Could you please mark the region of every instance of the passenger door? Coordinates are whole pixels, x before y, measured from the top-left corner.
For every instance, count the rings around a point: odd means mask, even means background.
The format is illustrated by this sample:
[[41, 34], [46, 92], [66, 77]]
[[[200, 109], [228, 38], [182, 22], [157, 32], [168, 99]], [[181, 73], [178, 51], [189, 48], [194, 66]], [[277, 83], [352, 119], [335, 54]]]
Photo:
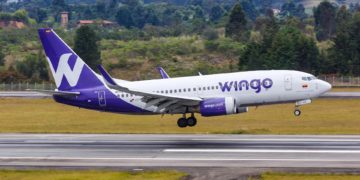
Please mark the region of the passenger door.
[[284, 86], [286, 91], [288, 91], [292, 90], [292, 76], [290, 75], [285, 75], [284, 80]]

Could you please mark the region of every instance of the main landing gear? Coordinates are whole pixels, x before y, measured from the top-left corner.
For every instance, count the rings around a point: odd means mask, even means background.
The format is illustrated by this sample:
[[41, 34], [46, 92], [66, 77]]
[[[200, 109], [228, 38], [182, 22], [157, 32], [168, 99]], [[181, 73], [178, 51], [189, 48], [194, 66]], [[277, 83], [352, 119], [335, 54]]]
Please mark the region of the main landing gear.
[[197, 120], [194, 115], [192, 112], [191, 117], [187, 118], [186, 119], [186, 115], [184, 113], [183, 117], [178, 119], [177, 123], [180, 128], [184, 128], [188, 126], [191, 127], [195, 126], [197, 124]]

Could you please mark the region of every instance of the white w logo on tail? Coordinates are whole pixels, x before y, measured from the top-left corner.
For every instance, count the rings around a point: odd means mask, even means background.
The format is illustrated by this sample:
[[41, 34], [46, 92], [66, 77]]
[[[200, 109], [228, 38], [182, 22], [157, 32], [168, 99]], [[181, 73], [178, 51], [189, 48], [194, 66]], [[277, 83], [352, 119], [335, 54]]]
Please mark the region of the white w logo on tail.
[[57, 86], [58, 87], [60, 86], [64, 76], [65, 76], [70, 86], [72, 87], [76, 86], [80, 77], [83, 67], [85, 63], [78, 57], [77, 58], [73, 69], [72, 71], [68, 63], [69, 59], [72, 54], [73, 53], [66, 53], [68, 54], [64, 54], [60, 57], [56, 72], [49, 58], [47, 58], [48, 61]]

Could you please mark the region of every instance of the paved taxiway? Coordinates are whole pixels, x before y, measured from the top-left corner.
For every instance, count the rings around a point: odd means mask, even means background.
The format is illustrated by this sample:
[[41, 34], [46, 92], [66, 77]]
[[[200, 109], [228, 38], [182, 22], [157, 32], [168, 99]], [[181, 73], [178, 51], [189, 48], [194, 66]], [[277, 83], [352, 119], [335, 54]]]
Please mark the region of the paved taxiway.
[[298, 136], [254, 135], [135, 135], [128, 134], [120, 135], [87, 134], [0, 134], [0, 166], [32, 166], [49, 167], [53, 166], [68, 167], [147, 167], [151, 166], [162, 167], [278, 167], [307, 167], [356, 168], [360, 167], [360, 136], [318, 136], [314, 135]]

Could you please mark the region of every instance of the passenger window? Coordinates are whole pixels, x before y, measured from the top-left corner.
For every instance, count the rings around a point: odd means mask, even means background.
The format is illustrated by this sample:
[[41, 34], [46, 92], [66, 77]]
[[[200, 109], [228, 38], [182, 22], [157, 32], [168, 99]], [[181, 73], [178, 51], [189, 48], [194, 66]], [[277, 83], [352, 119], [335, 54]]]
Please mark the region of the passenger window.
[[164, 92], [165, 91], [161, 91], [162, 95]]
[[179, 89], [179, 92], [181, 92], [181, 89]]
[[186, 92], [186, 89], [183, 89], [184, 92]]
[[208, 85], [207, 89], [210, 90], [210, 87]]
[[200, 90], [198, 91], [201, 91], [201, 87], [197, 88]]
[[188, 92], [191, 92], [191, 88], [188, 88]]
[[220, 88], [217, 86], [216, 86], [215, 85], [216, 89]]
[[166, 90], [165, 92], [167, 95], [168, 91], [168, 90]]
[[214, 86], [212, 86], [211, 89], [214, 90]]
[[177, 90], [174, 90], [174, 93], [177, 93]]
[[196, 91], [196, 88], [193, 88], [193, 91]]
[[206, 89], [206, 87], [203, 87], [204, 92]]

